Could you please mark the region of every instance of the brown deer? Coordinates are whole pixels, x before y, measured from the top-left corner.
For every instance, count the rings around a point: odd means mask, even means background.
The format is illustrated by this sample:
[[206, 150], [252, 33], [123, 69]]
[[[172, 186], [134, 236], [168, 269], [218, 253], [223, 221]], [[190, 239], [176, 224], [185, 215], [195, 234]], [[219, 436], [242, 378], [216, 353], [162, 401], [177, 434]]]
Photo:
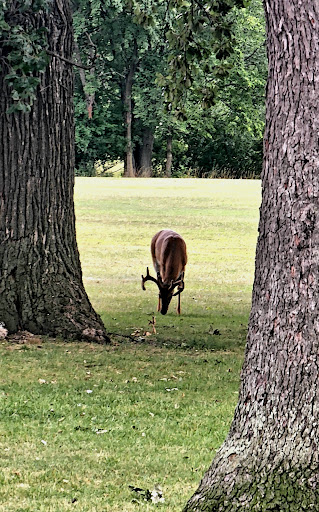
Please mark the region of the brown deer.
[[[177, 314], [181, 314], [180, 301], [180, 295], [184, 288], [184, 275], [187, 258], [186, 246], [185, 242], [181, 236], [172, 230], [167, 229], [159, 231], [152, 239], [151, 244], [151, 251], [154, 268], [157, 275], [157, 280], [149, 274], [149, 269], [147, 266], [147, 273], [145, 278], [142, 274], [142, 289], [145, 290], [145, 282], [149, 280], [155, 282], [159, 289], [159, 293], [158, 310], [164, 315], [167, 313], [170, 302], [173, 296], [178, 296]], [[177, 286], [177, 292], [173, 292]]]

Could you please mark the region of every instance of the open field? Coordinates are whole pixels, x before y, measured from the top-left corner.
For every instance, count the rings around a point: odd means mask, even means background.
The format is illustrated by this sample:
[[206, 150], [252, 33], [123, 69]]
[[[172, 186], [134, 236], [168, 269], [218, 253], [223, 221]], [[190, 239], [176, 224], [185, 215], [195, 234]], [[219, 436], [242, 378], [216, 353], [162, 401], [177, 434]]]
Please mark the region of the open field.
[[[230, 348], [244, 347], [251, 295], [260, 193], [260, 182], [247, 180], [143, 179], [120, 180], [114, 179], [78, 178], [76, 183], [77, 231], [86, 288], [95, 307], [102, 316], [109, 332], [130, 334], [137, 330], [145, 331], [157, 306], [157, 289], [154, 283], [146, 283], [147, 290], [143, 292], [139, 283], [148, 265], [154, 276], [150, 252], [150, 242], [153, 235], [162, 228], [169, 227], [180, 233], [187, 243], [189, 261], [186, 268], [185, 289], [181, 297], [182, 315], [179, 319], [176, 315], [174, 298], [167, 316], [157, 315], [157, 343], [183, 347]], [[217, 329], [222, 334], [218, 336], [210, 334]]]
[[[252, 283], [260, 190], [258, 181], [112, 179], [78, 178], [76, 183], [77, 230], [85, 284], [94, 306], [102, 316], [114, 342], [110, 347], [73, 343], [52, 343], [34, 338], [25, 343], [0, 343], [1, 372], [0, 381], [0, 512], [62, 512], [72, 510], [84, 512], [147, 512], [159, 509], [168, 512], [179, 511], [192, 493], [227, 433], [236, 403]], [[141, 291], [140, 276], [151, 263], [149, 247], [151, 236], [162, 227], [170, 227], [181, 233], [187, 242], [189, 259], [182, 298], [182, 316], [178, 319], [172, 303], [167, 316], [157, 315], [157, 335], [144, 336], [158, 301], [154, 283], [147, 283], [147, 292]], [[165, 503], [144, 502], [128, 485], [152, 490], [157, 483], [162, 486]]]

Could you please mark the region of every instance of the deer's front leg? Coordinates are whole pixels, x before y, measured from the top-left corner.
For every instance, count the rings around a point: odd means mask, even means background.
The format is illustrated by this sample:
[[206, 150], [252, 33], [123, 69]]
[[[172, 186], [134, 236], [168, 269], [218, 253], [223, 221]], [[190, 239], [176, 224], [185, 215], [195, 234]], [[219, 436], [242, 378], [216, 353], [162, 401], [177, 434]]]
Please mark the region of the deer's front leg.
[[178, 299], [177, 312], [180, 316], [181, 313], [180, 300], [180, 294], [178, 294]]

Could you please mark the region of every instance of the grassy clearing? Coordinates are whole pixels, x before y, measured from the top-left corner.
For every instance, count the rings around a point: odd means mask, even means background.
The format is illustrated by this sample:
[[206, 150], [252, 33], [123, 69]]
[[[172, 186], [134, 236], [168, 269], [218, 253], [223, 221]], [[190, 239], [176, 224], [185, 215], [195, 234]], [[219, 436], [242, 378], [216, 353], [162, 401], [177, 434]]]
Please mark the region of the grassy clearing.
[[[150, 242], [153, 235], [162, 228], [169, 227], [183, 235], [187, 244], [189, 261], [186, 268], [185, 289], [182, 295], [182, 316], [177, 318], [173, 301], [167, 316], [157, 315], [157, 330], [156, 343], [176, 346], [233, 350], [244, 345], [251, 297], [260, 192], [260, 183], [256, 181], [231, 180], [133, 179], [119, 180], [115, 179], [77, 178], [76, 192], [78, 238], [86, 287], [95, 307], [100, 313], [110, 332], [130, 334], [138, 329], [145, 331], [157, 305], [157, 292], [154, 283], [147, 283], [146, 293], [141, 290], [140, 277], [148, 265], [153, 272], [150, 251]], [[212, 334], [217, 329], [221, 334], [217, 336]]]
[[[93, 304], [102, 316], [110, 332], [129, 335], [137, 329], [136, 343], [114, 343], [111, 347], [43, 342], [35, 339], [33, 343], [15, 344], [4, 342], [0, 345], [1, 372], [0, 377], [0, 512], [62, 512], [73, 510], [84, 512], [149, 512], [158, 509], [173, 512], [180, 510], [194, 490], [218, 447], [226, 436], [237, 399], [238, 384], [251, 291], [259, 196], [259, 182], [200, 180], [124, 180], [78, 178], [76, 184], [77, 228], [85, 283]], [[186, 287], [182, 297], [182, 316], [178, 319], [173, 306], [165, 317], [157, 315], [157, 336], [143, 336], [157, 303], [156, 291], [150, 282], [145, 293], [140, 289], [140, 275], [151, 262], [149, 247], [151, 236], [162, 227], [172, 227], [184, 236], [188, 246], [189, 262], [186, 272]], [[128, 485], [152, 490], [155, 484], [162, 485], [165, 504], [137, 502]], [[213, 334], [217, 328], [221, 335]]]

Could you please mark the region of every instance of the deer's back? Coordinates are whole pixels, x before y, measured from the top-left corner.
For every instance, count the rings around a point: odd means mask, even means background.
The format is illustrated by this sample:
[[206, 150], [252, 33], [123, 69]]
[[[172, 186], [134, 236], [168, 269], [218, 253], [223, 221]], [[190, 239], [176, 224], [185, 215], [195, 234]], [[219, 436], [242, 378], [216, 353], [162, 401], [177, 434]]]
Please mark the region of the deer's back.
[[163, 283], [168, 283], [177, 279], [184, 270], [187, 262], [186, 244], [182, 237], [177, 233], [171, 230], [162, 230], [153, 237], [151, 244], [151, 250], [154, 266], [158, 268], [162, 279]]

